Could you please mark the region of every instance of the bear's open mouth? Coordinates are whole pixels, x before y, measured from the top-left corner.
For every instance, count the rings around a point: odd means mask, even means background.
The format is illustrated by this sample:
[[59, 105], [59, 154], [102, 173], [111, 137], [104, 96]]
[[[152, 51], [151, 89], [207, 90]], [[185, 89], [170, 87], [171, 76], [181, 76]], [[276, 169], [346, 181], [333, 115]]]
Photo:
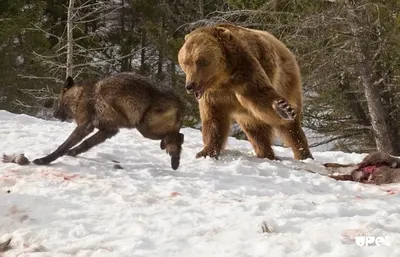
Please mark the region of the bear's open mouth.
[[204, 92], [204, 87], [201, 87], [200, 89], [194, 92], [194, 95], [197, 100], [199, 100], [202, 96]]

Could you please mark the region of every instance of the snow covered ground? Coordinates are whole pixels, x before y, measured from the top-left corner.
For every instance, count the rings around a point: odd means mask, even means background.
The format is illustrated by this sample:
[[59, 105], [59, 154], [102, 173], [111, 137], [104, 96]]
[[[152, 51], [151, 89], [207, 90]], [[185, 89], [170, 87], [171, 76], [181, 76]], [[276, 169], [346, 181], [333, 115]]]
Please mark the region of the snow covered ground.
[[[198, 130], [184, 128], [185, 141], [180, 168], [176, 171], [171, 170], [169, 156], [159, 149], [159, 142], [145, 139], [135, 130], [122, 130], [118, 135], [78, 157], [62, 157], [48, 166], [6, 164], [0, 163], [0, 243], [12, 236], [12, 249], [0, 255], [4, 257], [13, 256], [83, 256], [210, 257], [271, 257], [289, 256], [304, 257], [345, 256], [400, 256], [400, 194], [389, 194], [387, 188], [399, 189], [399, 185], [383, 186], [364, 185], [352, 182], [342, 182], [294, 168], [301, 167], [301, 163], [291, 160], [292, 154], [288, 148], [274, 147], [278, 157], [286, 157], [282, 162], [261, 160], [254, 157], [249, 143], [230, 138], [227, 150], [218, 161], [207, 159], [195, 159], [195, 155], [202, 147], [201, 135]], [[0, 150], [5, 153], [24, 153], [31, 160], [49, 153], [65, 140], [74, 128], [74, 124], [40, 120], [32, 117], [0, 111]], [[313, 152], [315, 161], [307, 160], [302, 165], [316, 170], [322, 162], [358, 163], [365, 155], [338, 152]], [[353, 239], [359, 235], [383, 237], [387, 240], [384, 245], [358, 246]], [[262, 233], [261, 225], [265, 221], [271, 233]], [[112, 160], [117, 160], [124, 169], [114, 169]]]

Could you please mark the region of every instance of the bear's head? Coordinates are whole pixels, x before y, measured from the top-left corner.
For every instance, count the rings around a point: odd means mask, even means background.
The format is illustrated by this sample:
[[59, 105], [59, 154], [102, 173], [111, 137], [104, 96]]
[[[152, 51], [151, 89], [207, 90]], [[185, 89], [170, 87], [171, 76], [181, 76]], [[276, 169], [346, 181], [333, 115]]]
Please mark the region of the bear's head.
[[224, 42], [229, 42], [232, 36], [231, 32], [227, 29], [222, 27], [209, 27], [197, 29], [185, 36], [185, 42], [178, 54], [178, 58], [179, 64], [186, 75], [186, 82], [185, 87], [188, 93], [193, 94], [198, 101], [203, 96], [204, 92], [212, 86], [218, 85], [229, 77], [226, 52], [224, 46]]

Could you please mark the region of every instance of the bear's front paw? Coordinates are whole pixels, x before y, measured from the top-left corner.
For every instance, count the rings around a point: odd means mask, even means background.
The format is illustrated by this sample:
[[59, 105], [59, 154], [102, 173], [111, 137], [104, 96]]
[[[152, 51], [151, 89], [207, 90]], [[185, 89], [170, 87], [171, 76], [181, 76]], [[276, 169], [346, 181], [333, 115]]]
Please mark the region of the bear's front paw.
[[296, 116], [297, 115], [295, 111], [288, 102], [289, 101], [283, 100], [277, 100], [273, 102], [273, 107], [274, 109], [280, 117], [286, 120], [294, 120]]
[[220, 151], [218, 150], [213, 148], [205, 147], [203, 150], [197, 153], [196, 158], [204, 157], [205, 159], [208, 156], [217, 160], [218, 160], [218, 155], [219, 157]]

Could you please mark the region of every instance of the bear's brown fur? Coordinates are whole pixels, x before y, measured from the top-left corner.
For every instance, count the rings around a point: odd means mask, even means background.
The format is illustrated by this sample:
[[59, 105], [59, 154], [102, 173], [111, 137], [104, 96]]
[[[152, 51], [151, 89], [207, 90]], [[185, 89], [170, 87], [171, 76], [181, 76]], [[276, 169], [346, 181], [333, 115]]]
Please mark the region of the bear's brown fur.
[[271, 141], [275, 132], [283, 139], [284, 143], [292, 148], [295, 159], [313, 158], [305, 135], [301, 127], [302, 111], [302, 94], [301, 77], [298, 65], [294, 56], [286, 46], [272, 35], [267, 32], [246, 28], [229, 24], [220, 24], [215, 26], [198, 28], [185, 36], [185, 42], [178, 54], [179, 63], [186, 75], [186, 88], [189, 93], [193, 93], [199, 102], [204, 148], [198, 153], [196, 157], [217, 157], [225, 146], [232, 119], [237, 121], [251, 143], [258, 157], [262, 158], [277, 159], [271, 147]]

